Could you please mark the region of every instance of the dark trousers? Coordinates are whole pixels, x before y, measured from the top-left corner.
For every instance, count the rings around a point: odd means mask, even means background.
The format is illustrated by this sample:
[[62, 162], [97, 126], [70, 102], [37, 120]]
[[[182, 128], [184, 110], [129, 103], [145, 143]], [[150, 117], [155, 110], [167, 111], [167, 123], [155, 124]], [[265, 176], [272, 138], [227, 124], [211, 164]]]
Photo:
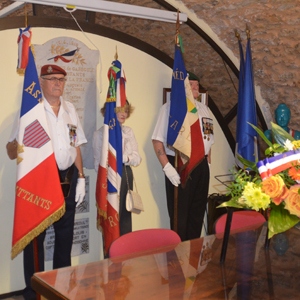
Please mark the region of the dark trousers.
[[127, 181], [125, 169], [126, 168], [128, 179], [129, 186], [132, 191], [133, 187], [133, 175], [132, 170], [130, 166], [123, 165], [122, 175], [121, 186], [120, 195], [119, 214], [119, 218], [120, 236], [121, 236], [127, 233], [132, 232], [132, 217], [131, 212], [127, 211], [126, 206], [126, 198], [128, 190], [128, 186]]
[[[57, 222], [53, 223], [55, 234], [55, 239], [53, 261], [53, 269], [69, 266], [71, 266], [71, 253], [73, 238], [73, 233], [75, 213], [76, 206], [75, 199], [76, 187], [78, 174], [78, 170], [75, 166], [74, 169], [69, 197], [65, 198], [65, 205], [66, 209], [65, 213]], [[34, 261], [33, 242], [32, 242], [23, 249], [23, 258], [24, 274], [26, 287], [23, 293], [25, 300], [36, 299], [36, 293], [31, 287], [31, 278], [35, 272]], [[44, 241], [46, 233], [44, 232], [37, 236], [39, 265], [39, 271], [44, 271]], [[60, 171], [60, 176], [64, 179], [68, 170]]]
[[[201, 163], [192, 171], [184, 189], [179, 184], [178, 191], [178, 233], [182, 241], [194, 239], [200, 237], [208, 198], [209, 180], [210, 173], [206, 156]], [[169, 212], [171, 229], [174, 229], [174, 186], [166, 176], [165, 178], [168, 212]], [[174, 166], [174, 156], [168, 156], [170, 163]]]

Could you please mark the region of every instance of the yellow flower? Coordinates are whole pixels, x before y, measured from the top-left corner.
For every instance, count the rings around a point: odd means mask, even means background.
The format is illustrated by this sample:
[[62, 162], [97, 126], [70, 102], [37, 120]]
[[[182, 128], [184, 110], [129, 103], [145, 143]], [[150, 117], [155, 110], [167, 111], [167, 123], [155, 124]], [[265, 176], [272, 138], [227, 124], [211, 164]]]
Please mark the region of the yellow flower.
[[290, 189], [288, 197], [285, 200], [285, 209], [287, 209], [290, 213], [299, 217], [300, 217], [300, 196], [298, 192], [300, 185], [295, 185], [290, 188]]
[[252, 182], [248, 182], [245, 188], [242, 196], [239, 200], [240, 203], [245, 205], [248, 207], [253, 209], [257, 211], [260, 209], [267, 209], [270, 203], [270, 198], [267, 194], [263, 193], [261, 187], [256, 185]]
[[295, 141], [297, 140], [293, 141], [292, 142], [293, 146], [294, 144], [294, 149], [299, 149], [300, 147], [300, 141], [299, 140]]

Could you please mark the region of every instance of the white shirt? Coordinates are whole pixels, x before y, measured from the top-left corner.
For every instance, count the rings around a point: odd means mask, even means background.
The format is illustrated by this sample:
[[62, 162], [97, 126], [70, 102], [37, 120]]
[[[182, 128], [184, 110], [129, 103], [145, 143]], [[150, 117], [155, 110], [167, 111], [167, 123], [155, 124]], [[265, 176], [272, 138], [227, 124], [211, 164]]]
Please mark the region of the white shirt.
[[[173, 148], [167, 145], [167, 139], [168, 123], [170, 111], [170, 102], [167, 102], [161, 107], [156, 125], [152, 136], [152, 140], [157, 140], [163, 143], [167, 155], [175, 156], [175, 152], [174, 152]], [[205, 155], [208, 155], [211, 147], [214, 142], [214, 134], [205, 134], [203, 123], [203, 119], [208, 119], [212, 126], [212, 119], [210, 118], [210, 114], [207, 106], [203, 104], [198, 101], [195, 101], [199, 119], [205, 151]], [[213, 125], [212, 128], [213, 130]]]
[[[79, 146], [87, 142], [78, 116], [75, 108], [72, 103], [63, 100], [62, 96], [60, 99], [61, 104], [57, 118], [48, 102], [44, 97], [44, 104], [46, 115], [47, 120], [49, 128], [49, 133], [52, 143], [54, 151], [56, 161], [59, 169], [64, 170], [71, 166], [75, 161], [77, 155], [77, 151], [75, 147]], [[9, 141], [13, 141], [17, 136], [19, 128], [19, 117], [17, 117], [13, 126]], [[71, 124], [75, 130], [76, 134], [70, 139], [70, 132]], [[72, 141], [75, 145], [70, 145]]]
[[[123, 159], [123, 163], [134, 166], [138, 166], [141, 162], [141, 157], [138, 150], [138, 144], [134, 135], [133, 130], [129, 127], [121, 124], [122, 134], [122, 139]], [[94, 132], [93, 137], [93, 144], [94, 160], [94, 164], [95, 170], [97, 173], [100, 161], [102, 144], [103, 132], [103, 125], [101, 128]]]

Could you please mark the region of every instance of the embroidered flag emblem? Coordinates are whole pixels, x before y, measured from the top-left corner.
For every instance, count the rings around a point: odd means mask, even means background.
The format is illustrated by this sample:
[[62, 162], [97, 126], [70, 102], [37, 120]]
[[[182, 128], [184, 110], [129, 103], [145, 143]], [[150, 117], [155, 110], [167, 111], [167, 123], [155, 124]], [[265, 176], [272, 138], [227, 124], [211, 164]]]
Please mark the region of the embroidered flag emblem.
[[40, 121], [36, 120], [26, 127], [24, 133], [23, 142], [26, 147], [39, 148], [40, 148], [47, 143], [50, 139], [46, 132], [39, 122]]

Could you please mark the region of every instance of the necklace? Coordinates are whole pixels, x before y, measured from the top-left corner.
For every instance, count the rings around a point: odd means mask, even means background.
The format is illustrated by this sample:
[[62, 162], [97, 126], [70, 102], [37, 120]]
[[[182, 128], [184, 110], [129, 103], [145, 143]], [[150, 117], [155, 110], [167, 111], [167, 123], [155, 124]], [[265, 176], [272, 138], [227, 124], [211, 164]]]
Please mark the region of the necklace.
[[60, 102], [58, 105], [54, 105], [52, 106], [50, 105], [51, 108], [59, 107], [61, 104]]

